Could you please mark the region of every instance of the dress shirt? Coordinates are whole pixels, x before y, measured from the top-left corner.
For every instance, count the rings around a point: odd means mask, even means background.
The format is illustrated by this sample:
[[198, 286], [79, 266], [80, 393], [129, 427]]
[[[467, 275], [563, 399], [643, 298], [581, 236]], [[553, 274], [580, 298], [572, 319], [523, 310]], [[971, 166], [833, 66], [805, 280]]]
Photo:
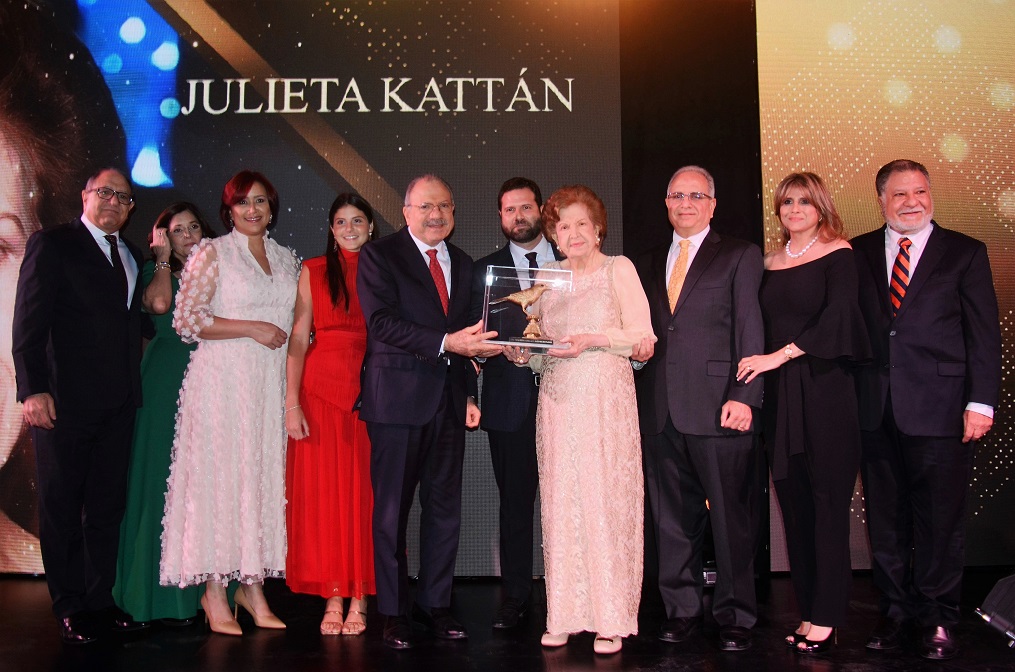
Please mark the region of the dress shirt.
[[[138, 268], [134, 259], [119, 233], [113, 233], [117, 240], [117, 248], [127, 276], [127, 306], [129, 309], [137, 281]], [[89, 221], [83, 214], [81, 220], [111, 265], [113, 264], [111, 254], [111, 247], [105, 238], [107, 234]]]
[[[679, 242], [684, 239], [674, 231], [666, 262], [664, 284], [668, 283], [680, 251]], [[686, 239], [690, 241], [688, 248], [687, 269], [689, 270], [695, 256], [703, 241], [708, 235], [710, 231], [710, 225], [699, 232]]]
[[[887, 282], [891, 284], [891, 273], [900, 248], [899, 240], [905, 236], [912, 242], [909, 249], [910, 263], [909, 281], [911, 286], [920, 259], [926, 247], [934, 225], [929, 224], [919, 231], [911, 234], [902, 234], [895, 231], [890, 227], [886, 227], [885, 244], [885, 252], [887, 271]], [[969, 411], [977, 412], [990, 418], [994, 417], [994, 410], [991, 406], [975, 402], [968, 402], [965, 408]]]
[[[451, 266], [450, 253], [446, 244], [443, 240], [436, 246], [432, 247], [415, 237], [410, 228], [409, 233], [411, 238], [417, 247], [428, 269], [430, 264], [430, 258], [426, 251], [436, 248], [437, 252], [436, 258], [442, 269], [450, 303], [451, 291]], [[441, 342], [438, 357], [445, 353], [444, 345], [447, 337], [447, 333]]]
[[[536, 259], [537, 265], [541, 268], [551, 262], [556, 261], [551, 244], [546, 238], [541, 236], [539, 242], [532, 250], [528, 250], [513, 242], [507, 244], [516, 268], [529, 268], [529, 262], [525, 255], [531, 252], [536, 252]], [[519, 283], [522, 289], [528, 289], [531, 285], [530, 279], [523, 277], [519, 277]]]

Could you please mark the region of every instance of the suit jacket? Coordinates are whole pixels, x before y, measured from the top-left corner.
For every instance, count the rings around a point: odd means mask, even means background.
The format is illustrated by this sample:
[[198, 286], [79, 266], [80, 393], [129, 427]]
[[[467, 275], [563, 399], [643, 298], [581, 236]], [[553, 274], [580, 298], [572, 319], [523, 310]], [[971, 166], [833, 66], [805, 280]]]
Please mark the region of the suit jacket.
[[138, 406], [141, 402], [140, 370], [142, 325], [140, 272], [142, 260], [140, 251], [124, 239], [139, 271], [129, 308], [122, 296], [121, 281], [116, 270], [80, 220], [38, 231], [29, 238], [20, 272], [14, 311], [12, 349], [16, 373], [18, 401], [23, 401], [30, 395], [47, 392], [53, 396], [58, 414], [61, 407], [83, 410], [116, 408], [129, 401]]
[[[481, 427], [485, 430], [503, 431], [508, 432], [518, 430], [522, 421], [526, 418], [532, 397], [536, 392], [533, 373], [528, 367], [517, 367], [502, 355], [487, 359], [482, 367], [483, 373]], [[485, 275], [489, 266], [515, 267], [515, 262], [507, 243], [502, 248], [475, 262], [472, 301], [472, 324], [481, 319], [485, 289]], [[520, 311], [513, 311], [519, 322], [518, 332], [523, 331], [526, 322]], [[561, 259], [559, 252], [554, 248], [554, 258]]]
[[705, 238], [688, 269], [675, 312], [671, 315], [667, 293], [666, 260], [670, 244], [662, 245], [638, 258], [635, 263], [650, 306], [653, 330], [658, 337], [654, 355], [636, 376], [641, 433], [653, 435], [662, 432], [668, 415], [680, 433], [706, 436], [739, 435], [719, 426], [721, 408], [727, 400], [735, 400], [756, 408], [761, 406], [763, 388], [760, 377], [747, 385], [735, 380], [737, 365], [742, 357], [763, 352], [764, 330], [758, 295], [763, 269], [762, 253], [757, 246], [735, 238], [723, 237], [712, 230]]
[[469, 326], [472, 273], [472, 260], [465, 252], [448, 243], [451, 260], [451, 290], [448, 313], [444, 314], [438, 293], [427, 264], [406, 228], [393, 234], [364, 246], [360, 252], [357, 282], [357, 288], [367, 327], [367, 349], [363, 365], [360, 417], [365, 421], [393, 424], [420, 425], [427, 423], [435, 414], [447, 380], [450, 375], [453, 406], [458, 417], [464, 423], [467, 397], [476, 395], [476, 373], [469, 359], [453, 353], [438, 354], [444, 336]]
[[997, 407], [1001, 376], [1001, 347], [998, 308], [985, 244], [970, 237], [934, 224], [897, 316], [892, 318], [885, 247], [886, 226], [852, 239], [859, 279], [859, 303], [865, 320], [873, 353], [873, 364], [862, 369], [858, 378], [861, 428], [870, 431], [881, 425], [889, 390], [897, 428], [910, 436], [955, 436], [963, 434], [963, 412], [968, 401]]

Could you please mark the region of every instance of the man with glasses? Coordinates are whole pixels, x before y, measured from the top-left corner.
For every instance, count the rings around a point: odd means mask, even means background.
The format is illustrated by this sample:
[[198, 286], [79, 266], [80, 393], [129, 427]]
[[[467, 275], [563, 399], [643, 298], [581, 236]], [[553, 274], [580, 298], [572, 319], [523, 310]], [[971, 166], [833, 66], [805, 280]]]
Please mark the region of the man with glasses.
[[136, 408], [140, 405], [141, 297], [138, 274], [142, 259], [140, 251], [118, 235], [133, 207], [131, 185], [120, 171], [108, 167], [91, 176], [82, 192], [83, 213], [77, 221], [36, 231], [28, 241], [18, 281], [13, 324], [13, 351], [18, 395], [36, 447], [40, 504], [40, 541], [46, 576], [64, 643], [87, 644], [112, 631], [128, 631], [143, 627], [115, 606], [111, 592], [115, 577], [120, 524], [125, 505], [127, 470]]
[[667, 614], [658, 636], [665, 642], [683, 642], [699, 631], [703, 618], [703, 547], [706, 524], [711, 520], [718, 574], [711, 610], [719, 628], [719, 646], [726, 651], [749, 649], [757, 612], [754, 582], [758, 466], [752, 433], [753, 411], [762, 405], [762, 381], [745, 384], [736, 379], [736, 366], [742, 357], [763, 352], [763, 326], [758, 295], [764, 263], [758, 246], [718, 234], [709, 227], [716, 203], [713, 177], [703, 168], [686, 165], [672, 176], [664, 199], [674, 232], [671, 242], [640, 257], [635, 263], [650, 304], [653, 331], [659, 336], [654, 355], [636, 377], [647, 496], [650, 504], [659, 556], [659, 586]]
[[468, 254], [444, 241], [455, 228], [453, 195], [447, 183], [436, 175], [422, 175], [408, 185], [403, 212], [407, 227], [362, 248], [356, 285], [367, 326], [367, 349], [363, 367], [360, 417], [366, 422], [371, 442], [371, 474], [374, 497], [373, 535], [378, 608], [386, 618], [382, 639], [389, 648], [406, 649], [415, 646], [410, 620], [406, 549], [407, 519], [417, 484], [421, 506], [419, 579], [412, 616], [440, 639], [465, 640], [468, 633], [449, 611], [459, 537], [465, 429], [479, 426], [476, 373], [470, 357], [499, 355], [501, 348], [482, 343], [496, 332], [482, 333], [480, 324], [470, 325], [470, 300], [473, 265]]

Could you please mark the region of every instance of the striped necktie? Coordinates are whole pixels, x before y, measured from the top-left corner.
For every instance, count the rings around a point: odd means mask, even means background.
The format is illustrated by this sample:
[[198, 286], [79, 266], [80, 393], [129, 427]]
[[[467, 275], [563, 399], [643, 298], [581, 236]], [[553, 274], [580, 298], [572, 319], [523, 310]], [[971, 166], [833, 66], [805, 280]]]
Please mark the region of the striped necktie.
[[899, 240], [900, 247], [893, 266], [890, 284], [890, 295], [893, 308], [893, 317], [897, 315], [908, 288], [910, 277], [910, 258], [909, 249], [912, 244], [910, 239], [904, 237]]

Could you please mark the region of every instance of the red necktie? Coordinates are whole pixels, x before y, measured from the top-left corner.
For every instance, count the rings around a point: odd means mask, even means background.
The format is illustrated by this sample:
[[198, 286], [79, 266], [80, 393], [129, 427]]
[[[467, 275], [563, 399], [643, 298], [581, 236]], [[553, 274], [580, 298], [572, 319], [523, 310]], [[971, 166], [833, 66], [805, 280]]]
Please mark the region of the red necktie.
[[893, 317], [897, 314], [907, 290], [910, 277], [910, 258], [909, 249], [913, 242], [904, 236], [899, 242], [900, 248], [893, 267], [890, 285], [890, 295], [893, 308]]
[[449, 298], [445, 277], [441, 266], [437, 259], [437, 249], [430, 249], [425, 252], [430, 257], [429, 266], [430, 273], [436, 286], [445, 316], [448, 312]]

